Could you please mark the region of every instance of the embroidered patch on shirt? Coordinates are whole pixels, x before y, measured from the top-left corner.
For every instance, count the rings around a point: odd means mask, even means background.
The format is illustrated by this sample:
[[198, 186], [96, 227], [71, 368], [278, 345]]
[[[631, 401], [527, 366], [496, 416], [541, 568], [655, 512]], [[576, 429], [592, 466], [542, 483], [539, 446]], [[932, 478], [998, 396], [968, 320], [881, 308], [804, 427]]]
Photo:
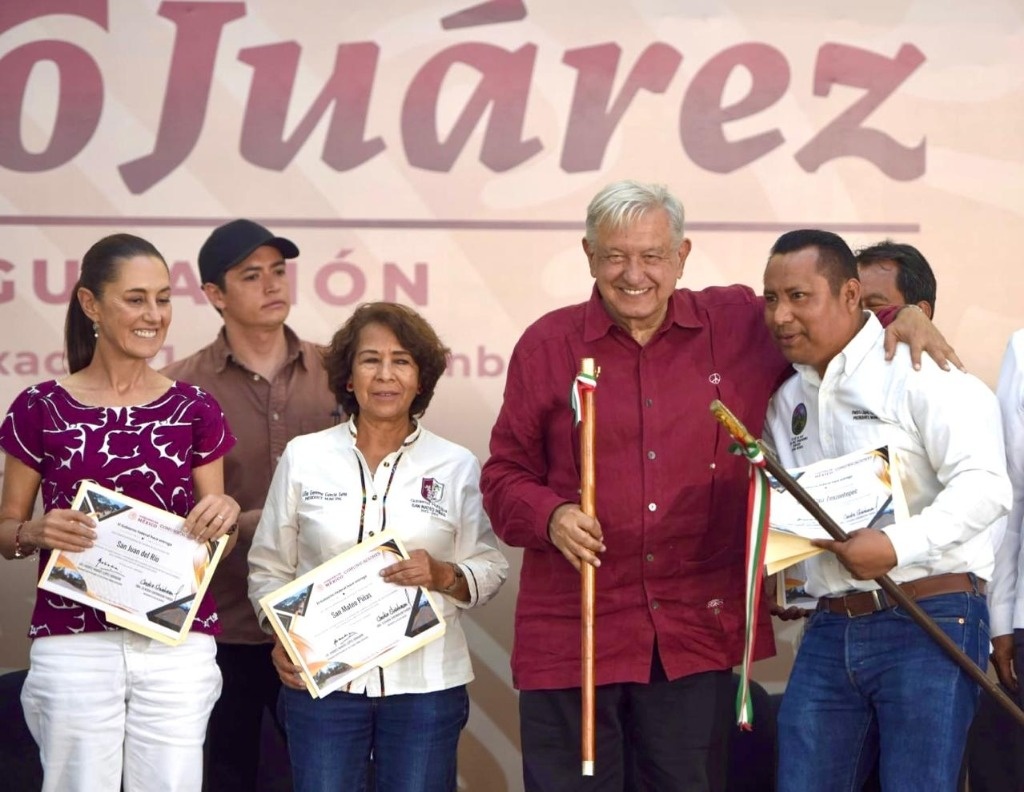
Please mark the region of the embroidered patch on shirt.
[[793, 435], [800, 435], [806, 427], [808, 415], [806, 405], [800, 402], [794, 409], [791, 421], [791, 429]]
[[410, 504], [412, 508], [429, 514], [433, 516], [445, 518], [448, 514], [448, 507], [443, 503], [446, 485], [433, 477], [423, 477], [421, 481], [420, 494], [423, 500], [413, 499]]
[[433, 478], [424, 477], [421, 481], [421, 494], [424, 499], [428, 501], [435, 502], [439, 501], [443, 498], [445, 486], [444, 484]]

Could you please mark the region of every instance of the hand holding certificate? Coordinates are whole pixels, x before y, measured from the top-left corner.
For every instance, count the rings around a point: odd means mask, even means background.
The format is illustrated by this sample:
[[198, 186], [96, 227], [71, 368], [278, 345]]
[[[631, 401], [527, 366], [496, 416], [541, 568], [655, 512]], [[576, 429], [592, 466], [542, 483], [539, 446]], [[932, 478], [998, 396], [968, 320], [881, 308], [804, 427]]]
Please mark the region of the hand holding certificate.
[[302, 678], [313, 698], [323, 697], [376, 667], [392, 663], [444, 634], [445, 624], [440, 611], [429, 592], [423, 587], [397, 585], [383, 581], [380, 571], [409, 555], [397, 538], [385, 532], [374, 539], [362, 543], [339, 555], [261, 599], [260, 605], [293, 662], [302, 667]]
[[[908, 516], [908, 512], [895, 463], [886, 447], [864, 450], [790, 471], [800, 484], [843, 529], [850, 532], [865, 528], [882, 528]], [[772, 485], [769, 538], [765, 559], [768, 575], [823, 552], [809, 543], [811, 539], [830, 539], [829, 535], [794, 497], [770, 477]]]
[[108, 621], [170, 645], [177, 645], [184, 641], [209, 582], [223, 553], [226, 539], [196, 542], [184, 529], [186, 519], [89, 482], [83, 482], [71, 506], [96, 519], [96, 539], [92, 547], [78, 552], [53, 550], [39, 582], [39, 588], [103, 611]]

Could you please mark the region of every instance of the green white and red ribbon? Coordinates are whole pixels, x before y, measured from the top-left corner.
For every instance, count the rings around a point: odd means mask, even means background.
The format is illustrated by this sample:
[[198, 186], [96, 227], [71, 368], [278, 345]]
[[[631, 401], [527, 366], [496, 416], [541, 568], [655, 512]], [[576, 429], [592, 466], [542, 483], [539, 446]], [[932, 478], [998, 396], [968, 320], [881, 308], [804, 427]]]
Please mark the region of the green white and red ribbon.
[[583, 394], [588, 391], [595, 391], [597, 383], [596, 376], [581, 372], [577, 374], [570, 392], [570, 404], [574, 414], [574, 425], [579, 425], [583, 419]]
[[745, 636], [744, 651], [736, 702], [737, 724], [742, 730], [751, 730], [753, 723], [753, 709], [750, 695], [749, 674], [753, 656], [757, 621], [763, 581], [764, 560], [769, 520], [770, 486], [766, 472], [764, 455], [756, 442], [741, 446], [738, 442], [731, 450], [745, 456], [750, 464], [748, 498], [748, 517], [746, 551], [746, 565]]

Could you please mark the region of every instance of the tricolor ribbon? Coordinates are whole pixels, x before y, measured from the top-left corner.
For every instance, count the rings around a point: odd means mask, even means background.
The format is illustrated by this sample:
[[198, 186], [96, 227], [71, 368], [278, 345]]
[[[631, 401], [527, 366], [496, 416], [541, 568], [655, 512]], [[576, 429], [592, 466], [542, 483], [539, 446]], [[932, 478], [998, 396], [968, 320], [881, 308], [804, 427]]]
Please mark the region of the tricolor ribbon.
[[730, 450], [746, 457], [750, 464], [748, 496], [748, 517], [746, 549], [746, 582], [744, 651], [736, 702], [737, 724], [742, 730], [752, 730], [753, 710], [750, 696], [749, 679], [750, 666], [752, 662], [759, 606], [763, 581], [764, 560], [769, 520], [770, 486], [765, 469], [765, 459], [762, 451], [757, 443], [742, 445], [736, 442]]
[[570, 403], [574, 416], [574, 425], [579, 425], [583, 419], [583, 394], [588, 391], [592, 391], [596, 389], [597, 381], [595, 376], [581, 372], [577, 374], [572, 387], [570, 395]]

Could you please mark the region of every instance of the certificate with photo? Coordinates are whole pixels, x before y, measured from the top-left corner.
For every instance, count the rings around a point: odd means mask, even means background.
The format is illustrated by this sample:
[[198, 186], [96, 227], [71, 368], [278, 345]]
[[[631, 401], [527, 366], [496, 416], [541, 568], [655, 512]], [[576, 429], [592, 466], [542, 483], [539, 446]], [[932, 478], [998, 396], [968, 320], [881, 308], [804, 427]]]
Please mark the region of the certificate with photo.
[[78, 552], [53, 550], [39, 581], [39, 588], [103, 611], [109, 622], [171, 645], [184, 642], [206, 589], [224, 551], [226, 539], [198, 542], [184, 530], [184, 518], [128, 497], [90, 482], [83, 482], [71, 506], [96, 519], [96, 540], [91, 548]]
[[[789, 471], [793, 477], [838, 525], [848, 532], [865, 528], [881, 529], [909, 516], [905, 498], [898, 475], [897, 460], [891, 456], [887, 446], [863, 450]], [[806, 539], [830, 539], [829, 535], [807, 511], [773, 477], [768, 476], [772, 487], [770, 506], [770, 528]]]
[[311, 695], [317, 699], [335, 691], [376, 667], [387, 665], [444, 635], [445, 624], [441, 611], [430, 592], [421, 587], [403, 586], [385, 582], [379, 574], [382, 569], [409, 556], [397, 536], [385, 533], [351, 548], [261, 599], [260, 605], [293, 662], [302, 667], [302, 677]]

